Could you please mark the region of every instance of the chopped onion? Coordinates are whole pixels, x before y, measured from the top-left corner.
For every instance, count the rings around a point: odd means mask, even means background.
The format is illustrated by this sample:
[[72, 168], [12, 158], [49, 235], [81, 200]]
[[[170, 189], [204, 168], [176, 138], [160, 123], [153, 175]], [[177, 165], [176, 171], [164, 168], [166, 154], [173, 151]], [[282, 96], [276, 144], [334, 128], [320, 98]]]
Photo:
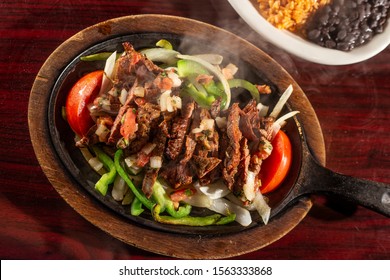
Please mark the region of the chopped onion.
[[226, 117], [216, 117], [215, 119], [216, 125], [217, 123], [218, 128], [223, 129], [227, 127], [227, 121]]
[[183, 108], [182, 107], [182, 99], [178, 96], [174, 95], [176, 96], [172, 96], [171, 98], [171, 102], [174, 108], [179, 109]]
[[110, 132], [110, 130], [104, 125], [105, 124], [99, 123], [95, 132], [95, 133], [98, 137], [100, 142], [104, 142], [105, 141], [107, 137]]
[[135, 96], [140, 97], [144, 97], [145, 91], [145, 90], [142, 86], [138, 86], [134, 88], [133, 92]]
[[287, 101], [291, 95], [293, 91], [292, 85], [289, 85], [278, 101], [270, 115], [270, 117], [272, 117], [276, 119], [282, 110]]
[[111, 109], [111, 104], [110, 100], [105, 98], [101, 98], [101, 101], [102, 109], [106, 111], [110, 111]]
[[128, 95], [128, 91], [127, 90], [123, 88], [121, 91], [119, 98], [121, 104], [124, 105], [126, 101]]
[[225, 110], [229, 108], [230, 104], [231, 96], [231, 91], [228, 82], [219, 69], [203, 59], [195, 56], [177, 54], [177, 58], [190, 60], [199, 63], [218, 78], [222, 84], [223, 87], [226, 95], [226, 103], [223, 109]]
[[115, 66], [116, 56], [117, 52], [115, 50], [106, 61], [104, 69], [104, 73], [102, 81], [102, 85], [100, 89], [99, 94], [102, 94], [108, 91], [109, 87], [111, 86], [111, 82]]
[[200, 124], [198, 128], [194, 128], [191, 132], [195, 134], [204, 131], [208, 131], [213, 132], [214, 130], [214, 119], [203, 119]]
[[173, 71], [168, 71], [167, 75], [172, 81], [173, 82], [172, 87], [177, 87], [181, 86], [182, 82], [182, 80], [180, 79], [178, 74]]
[[150, 167], [153, 168], [161, 168], [162, 166], [162, 158], [159, 156], [154, 156], [150, 157]]
[[127, 167], [131, 167], [135, 166], [137, 159], [136, 155], [131, 155], [127, 157], [124, 160], [127, 166]]
[[253, 205], [254, 205], [257, 211], [265, 224], [267, 224], [269, 220], [270, 214], [271, 209], [265, 200], [263, 196], [260, 191], [257, 191], [255, 197], [253, 201]]
[[111, 193], [113, 198], [117, 201], [121, 201], [123, 200], [125, 195], [128, 190], [128, 188], [125, 182], [122, 178], [121, 176], [116, 176], [113, 186], [112, 192]]
[[164, 91], [161, 95], [159, 99], [160, 110], [163, 111], [167, 111], [168, 96], [169, 98], [170, 96], [171, 91], [169, 90], [166, 91]]
[[221, 198], [227, 195], [230, 191], [226, 185], [224, 184], [222, 180], [220, 180], [213, 183], [205, 186], [201, 186], [197, 181], [194, 185], [194, 187], [202, 193], [206, 195], [211, 199], [216, 199]]
[[220, 198], [218, 199], [212, 200], [212, 205], [208, 208], [211, 210], [224, 215], [228, 215], [232, 213], [236, 213], [236, 218], [235, 220], [243, 226], [247, 226], [251, 224], [252, 223], [252, 219], [250, 213], [247, 209], [244, 208], [235, 204], [224, 198]]
[[169, 112], [173, 112], [174, 110], [174, 108], [172, 102], [172, 97], [170, 96], [168, 96], [166, 100], [167, 102], [166, 106], [167, 105], [166, 111], [167, 110]]

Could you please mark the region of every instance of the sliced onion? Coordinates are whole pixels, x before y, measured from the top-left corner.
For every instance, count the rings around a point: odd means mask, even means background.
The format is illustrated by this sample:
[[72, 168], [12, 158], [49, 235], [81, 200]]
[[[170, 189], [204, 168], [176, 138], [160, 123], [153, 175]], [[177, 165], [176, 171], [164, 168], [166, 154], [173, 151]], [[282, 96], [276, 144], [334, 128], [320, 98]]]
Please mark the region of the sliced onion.
[[256, 175], [254, 172], [250, 171], [247, 172], [246, 180], [243, 186], [243, 189], [245, 197], [250, 201], [251, 201], [254, 199], [256, 190], [255, 189], [255, 183]]
[[246, 204], [244, 204], [242, 200], [241, 200], [236, 196], [232, 193], [230, 193], [225, 196], [226, 200], [227, 199], [233, 203], [239, 206], [243, 207], [248, 210], [251, 211], [252, 211], [256, 210], [252, 203]]
[[183, 200], [184, 202], [189, 204], [190, 205], [197, 207], [207, 208], [211, 207], [212, 201], [208, 196], [198, 191], [196, 193], [191, 196]]
[[253, 201], [253, 205], [254, 205], [257, 211], [265, 224], [267, 224], [269, 220], [271, 209], [265, 200], [263, 196], [260, 191], [257, 191], [255, 197]]
[[133, 200], [135, 196], [133, 192], [129, 189], [128, 190], [125, 195], [122, 201], [122, 205], [130, 205]]
[[192, 56], [200, 58], [202, 59], [210, 63], [210, 64], [217, 65], [221, 64], [223, 60], [223, 56], [218, 54], [215, 54], [210, 53], [206, 54], [200, 54], [194, 55]]
[[223, 183], [224, 182], [220, 180], [213, 183], [205, 186], [201, 186], [197, 181], [194, 185], [194, 187], [202, 193], [206, 195], [211, 199], [216, 199], [221, 198], [227, 195], [230, 191], [227, 186]]
[[268, 114], [269, 106], [267, 106], [261, 103], [258, 103], [257, 106], [258, 112], [259, 110], [259, 115], [260, 117], [264, 117]]
[[104, 73], [102, 81], [102, 86], [101, 86], [99, 94], [103, 94], [103, 93], [107, 92], [111, 85], [111, 82], [115, 66], [116, 56], [117, 52], [115, 50], [106, 61], [104, 69]]
[[291, 95], [293, 91], [293, 88], [291, 84], [290, 84], [280, 98], [274, 108], [270, 115], [270, 117], [272, 117], [276, 119], [282, 110], [287, 101]]
[[301, 112], [298, 111], [292, 111], [282, 116], [275, 121], [275, 123], [279, 124], [282, 128], [284, 122], [288, 119], [294, 116], [299, 113]]
[[238, 70], [238, 67], [235, 65], [231, 63], [230, 63], [220, 71], [222, 71], [222, 73], [227, 80], [235, 78], [234, 77], [234, 76]]
[[103, 168], [103, 164], [97, 157], [93, 157], [88, 160], [89, 165], [96, 171], [98, 172]]
[[141, 51], [140, 52], [145, 55], [146, 55], [146, 57], [152, 61], [165, 63], [169, 65], [172, 65], [176, 63], [178, 59], [177, 60], [177, 55], [180, 53], [176, 51], [163, 48], [149, 48]]
[[121, 201], [123, 200], [125, 195], [128, 190], [128, 188], [125, 182], [122, 178], [121, 176], [116, 176], [113, 186], [112, 192], [111, 193], [113, 198], [117, 201]]
[[212, 205], [208, 208], [211, 210], [224, 215], [228, 215], [232, 213], [236, 213], [236, 221], [242, 225], [243, 226], [247, 226], [251, 224], [252, 223], [252, 219], [249, 211], [246, 209], [233, 203], [228, 200], [224, 198], [220, 198], [218, 199], [212, 200]]
[[226, 95], [226, 103], [223, 109], [225, 110], [229, 108], [231, 97], [231, 91], [228, 82], [219, 69], [203, 59], [195, 56], [177, 54], [177, 58], [190, 60], [199, 63], [218, 78], [222, 84], [223, 87]]

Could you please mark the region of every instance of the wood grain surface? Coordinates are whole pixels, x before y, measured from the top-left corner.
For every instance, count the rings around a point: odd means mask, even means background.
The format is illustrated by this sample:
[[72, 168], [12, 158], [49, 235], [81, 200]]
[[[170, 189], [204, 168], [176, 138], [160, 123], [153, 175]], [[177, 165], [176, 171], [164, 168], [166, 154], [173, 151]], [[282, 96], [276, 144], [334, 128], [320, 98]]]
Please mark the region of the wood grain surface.
[[[364, 62], [347, 66], [325, 66], [304, 61], [266, 43], [244, 23], [225, 0], [170, 1], [102, 1], [4, 1], [0, 2], [0, 66], [0, 179], [1, 193], [0, 198], [1, 212], [0, 255], [2, 259], [166, 259], [167, 257], [149, 252], [124, 243], [91, 224], [68, 205], [48, 181], [37, 160], [29, 137], [27, 114], [30, 91], [36, 75], [47, 58], [62, 42], [88, 26], [116, 17], [140, 14], [164, 14], [182, 16], [212, 24], [233, 32], [264, 50], [287, 70], [302, 88], [315, 110], [323, 131], [325, 141], [327, 165], [332, 170], [353, 176], [390, 183], [390, 79], [390, 47], [378, 55]], [[260, 250], [235, 257], [237, 259], [390, 259], [390, 222], [388, 218], [336, 198], [317, 196], [309, 213], [297, 227], [281, 239]]]

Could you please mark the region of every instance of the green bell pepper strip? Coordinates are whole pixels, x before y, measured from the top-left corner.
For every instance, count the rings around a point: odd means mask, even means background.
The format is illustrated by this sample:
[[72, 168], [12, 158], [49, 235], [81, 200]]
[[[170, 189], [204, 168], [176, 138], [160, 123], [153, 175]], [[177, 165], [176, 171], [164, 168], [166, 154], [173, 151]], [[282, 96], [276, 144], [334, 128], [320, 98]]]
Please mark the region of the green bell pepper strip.
[[236, 217], [236, 214], [234, 213], [232, 213], [227, 216], [225, 216], [219, 219], [216, 223], [216, 225], [222, 225], [230, 223], [234, 221], [235, 221]]
[[96, 146], [93, 146], [93, 150], [96, 155], [101, 162], [102, 162], [104, 166], [108, 171], [108, 172], [102, 175], [100, 179], [96, 182], [95, 187], [96, 190], [100, 192], [103, 196], [105, 196], [109, 187], [109, 185], [113, 183], [115, 179], [117, 173], [115, 165], [111, 158], [106, 154], [100, 148]]
[[138, 216], [144, 211], [142, 202], [136, 197], [134, 197], [133, 202], [132, 200], [130, 211], [131, 211], [131, 215], [136, 216]]
[[[253, 99], [255, 99], [258, 104], [260, 101], [260, 94], [256, 86], [250, 82], [246, 80], [242, 79], [230, 79], [229, 81], [228, 79], [228, 83], [231, 89], [232, 88], [243, 88], [250, 92], [250, 95], [251, 93]], [[219, 86], [222, 87], [222, 84]]]
[[196, 75], [204, 74], [209, 75], [209, 71], [201, 65], [198, 63], [194, 61], [183, 59], [177, 61], [177, 71], [179, 76], [183, 78], [186, 77], [190, 76], [195, 74]]
[[215, 214], [207, 216], [201, 217], [186, 216], [177, 218], [170, 216], [160, 215], [160, 205], [156, 204], [152, 211], [152, 215], [154, 219], [158, 222], [166, 224], [178, 225], [195, 226], [221, 225], [235, 220], [235, 214], [230, 215], [222, 218], [220, 214]]
[[199, 106], [206, 108], [210, 108], [211, 104], [215, 101], [215, 97], [210, 95], [206, 95], [203, 93], [197, 90], [195, 86], [191, 83], [188, 83], [183, 86], [181, 94], [186, 95], [192, 97]]
[[[113, 52], [99, 52], [101, 53], [97, 53], [85, 56], [80, 57], [80, 60], [83, 61], [105, 61], [111, 56]], [[117, 59], [123, 54], [119, 53], [116, 55], [116, 59]]]
[[152, 196], [156, 201], [159, 206], [159, 210], [162, 212], [165, 210], [171, 217], [176, 218], [180, 218], [189, 215], [192, 209], [192, 206], [188, 204], [181, 206], [176, 210], [173, 202], [169, 197], [161, 184], [157, 179], [153, 186], [153, 192]]
[[156, 46], [159, 47], [170, 50], [173, 50], [173, 46], [172, 45], [168, 40], [164, 39], [160, 39], [157, 43], [156, 41]]
[[123, 150], [119, 149], [118, 149], [115, 154], [114, 159], [115, 167], [118, 173], [123, 179], [127, 184], [136, 197], [147, 209], [152, 210], [152, 209], [155, 204], [155, 203], [147, 198], [144, 193], [137, 188], [132, 182], [130, 178], [126, 172], [123, 168], [121, 164], [121, 159], [123, 155]]

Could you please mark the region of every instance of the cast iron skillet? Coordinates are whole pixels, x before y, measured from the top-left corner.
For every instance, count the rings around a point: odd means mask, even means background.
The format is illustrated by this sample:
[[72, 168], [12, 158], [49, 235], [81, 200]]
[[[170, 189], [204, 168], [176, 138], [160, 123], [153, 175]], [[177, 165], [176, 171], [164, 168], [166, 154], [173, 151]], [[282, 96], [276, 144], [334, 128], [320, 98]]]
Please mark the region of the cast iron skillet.
[[[390, 210], [390, 189], [387, 185], [375, 182], [371, 182], [335, 173], [316, 163], [309, 150], [303, 134], [304, 130], [296, 118], [286, 129], [293, 142], [295, 162], [287, 180], [281, 190], [270, 195], [270, 203], [272, 207], [272, 218], [301, 196], [320, 192], [340, 195], [352, 201], [389, 216]], [[48, 115], [49, 127], [53, 144], [60, 158], [68, 170], [78, 182], [82, 186], [93, 196], [114, 211], [135, 222], [161, 230], [165, 230], [177, 233], [200, 234], [230, 233], [246, 229], [238, 224], [225, 226], [191, 227], [166, 225], [154, 222], [149, 214], [145, 214], [138, 217], [129, 214], [130, 209], [114, 201], [110, 195], [104, 197], [94, 190], [94, 184], [98, 179], [98, 175], [94, 173], [80, 156], [80, 152], [74, 145], [73, 134], [67, 126], [61, 115], [61, 108], [64, 104], [70, 86], [85, 73], [97, 68], [103, 69], [102, 62], [81, 62], [79, 55], [69, 64], [59, 77], [51, 93]], [[168, 33], [164, 34], [158, 33], [149, 33], [116, 37], [91, 47], [84, 52], [80, 56], [106, 51], [115, 51], [122, 52], [121, 43], [130, 41], [136, 49], [151, 47], [161, 38], [167, 39], [184, 54], [191, 53], [194, 46], [195, 38], [182, 38]], [[245, 68], [245, 78], [249, 80], [256, 79], [257, 83], [265, 82], [270, 83], [275, 92], [276, 87], [261, 74], [248, 65], [238, 60], [236, 56], [228, 51], [202, 47], [202, 53], [212, 53], [217, 51], [223, 55], [226, 61], [234, 62], [240, 70]], [[243, 92], [235, 92], [232, 102], [245, 102], [247, 94]], [[278, 94], [270, 96], [263, 96], [262, 102], [272, 106]], [[210, 214], [207, 210], [194, 208], [193, 215], [203, 215]], [[252, 226], [262, 224], [256, 212], [252, 212], [253, 220]], [[197, 42], [202, 45], [206, 42]]]
[[[36, 77], [31, 93], [29, 105], [29, 128], [34, 150], [45, 174], [58, 192], [74, 209], [93, 224], [115, 237], [131, 245], [160, 254], [183, 258], [225, 258], [239, 255], [257, 250], [277, 240], [286, 234], [299, 223], [310, 210], [311, 202], [309, 194], [317, 192], [335, 193], [385, 215], [389, 216], [389, 186], [337, 174], [323, 167], [325, 160], [324, 145], [321, 131], [314, 111], [301, 89], [286, 71], [268, 56], [254, 46], [242, 39], [228, 32], [213, 26], [193, 20], [177, 17], [158, 15], [139, 15], [114, 19], [92, 26], [78, 33], [62, 44], [47, 60]], [[78, 78], [102, 65], [79, 62], [79, 56], [106, 50], [120, 49], [122, 41], [130, 41], [137, 48], [149, 47], [163, 37], [171, 41], [178, 50], [184, 53], [213, 52], [212, 45], [218, 46], [217, 52], [223, 54], [226, 60], [238, 64], [242, 77], [257, 83], [265, 82], [271, 85], [274, 94], [262, 101], [272, 106], [280, 94], [289, 84], [293, 84], [294, 92], [285, 111], [299, 109], [301, 113], [289, 121], [285, 129], [292, 142], [293, 150], [293, 164], [288, 176], [281, 187], [269, 196], [272, 216], [268, 225], [264, 227], [255, 213], [252, 226], [244, 228], [237, 224], [216, 227], [194, 228], [163, 225], [155, 223], [150, 216], [133, 217], [128, 214], [128, 210], [114, 202], [110, 196], [102, 197], [92, 190], [98, 176], [90, 168], [74, 145], [73, 133], [61, 116], [61, 108], [65, 103], [66, 93]], [[199, 209], [198, 215], [208, 214]], [[246, 95], [237, 93], [241, 98]], [[209, 44], [210, 40], [216, 44]]]

